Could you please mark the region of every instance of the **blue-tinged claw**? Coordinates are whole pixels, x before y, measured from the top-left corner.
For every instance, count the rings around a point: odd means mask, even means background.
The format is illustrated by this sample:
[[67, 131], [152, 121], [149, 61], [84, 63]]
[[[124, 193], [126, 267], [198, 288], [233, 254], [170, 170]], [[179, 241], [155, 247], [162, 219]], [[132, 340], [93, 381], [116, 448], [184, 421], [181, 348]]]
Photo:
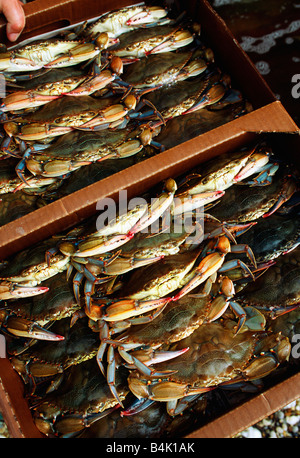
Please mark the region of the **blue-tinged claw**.
[[87, 280], [85, 284], [85, 292], [90, 295], [92, 290], [93, 289], [91, 285], [95, 284], [97, 281], [97, 277], [93, 274], [84, 266], [83, 269], [83, 273], [85, 277]]
[[68, 282], [72, 274], [74, 268], [73, 268], [72, 264], [69, 264], [69, 265], [67, 269], [66, 275], [67, 279]]
[[97, 266], [104, 267], [109, 265], [119, 257], [121, 253], [121, 250], [118, 250], [107, 258], [108, 259], [98, 259], [91, 257], [87, 257], [86, 260], [90, 263]]
[[277, 201], [269, 211], [263, 215], [263, 218], [270, 216], [280, 208], [283, 204], [289, 200], [298, 189], [298, 187], [296, 181], [291, 177], [289, 177], [284, 181], [281, 193]]
[[242, 306], [240, 306], [237, 302], [233, 301], [230, 301], [230, 306], [232, 310], [239, 320], [235, 331], [237, 333], [240, 331], [246, 320], [246, 313]]
[[144, 364], [139, 359], [132, 355], [130, 355], [133, 361], [135, 366], [138, 370], [144, 374], [149, 377], [151, 376], [158, 377], [166, 377], [176, 373], [177, 371], [168, 370], [160, 372], [159, 372], [154, 369], [152, 369]]
[[120, 416], [129, 416], [137, 414], [143, 411], [149, 407], [154, 403], [157, 401], [145, 398], [141, 398], [141, 399], [136, 398], [126, 409], [120, 412]]
[[74, 294], [77, 304], [80, 304], [80, 287], [82, 283], [82, 281], [84, 277], [83, 273], [77, 272], [74, 277], [73, 282], [73, 286]]
[[196, 394], [192, 395], [186, 396], [185, 397], [179, 400], [168, 401], [167, 404], [167, 410], [170, 415], [173, 416], [181, 414], [189, 405], [192, 402], [198, 398], [202, 394]]
[[26, 167], [26, 159], [28, 159], [31, 155], [31, 150], [29, 147], [25, 152], [22, 159], [21, 160], [17, 165], [15, 170], [19, 178], [28, 186], [30, 186], [28, 182], [26, 180], [24, 175], [24, 171]]
[[236, 268], [241, 268], [247, 275], [251, 276], [254, 281], [255, 278], [253, 273], [251, 270], [243, 261], [239, 260], [231, 260], [233, 261], [228, 261], [223, 264], [218, 270], [219, 273], [224, 273]]
[[165, 150], [165, 147], [161, 144], [153, 140], [151, 140], [150, 145], [159, 150], [162, 152]]
[[103, 363], [103, 356], [105, 352], [107, 347], [107, 343], [106, 342], [102, 342], [99, 347], [98, 350], [96, 358], [98, 365], [104, 377], [106, 377], [105, 371]]
[[249, 245], [243, 244], [238, 244], [236, 245], [232, 245], [231, 248], [231, 252], [234, 253], [246, 253], [247, 256], [250, 260], [256, 269], [257, 265], [256, 260], [253, 252]]
[[6, 137], [5, 137], [1, 144], [0, 148], [2, 152], [3, 152], [12, 157], [20, 158], [20, 156], [18, 153], [14, 153], [14, 152], [10, 150], [10, 146], [12, 142], [12, 137], [8, 136]]
[[259, 185], [267, 185], [271, 184], [272, 180], [272, 178], [276, 172], [278, 170], [279, 166], [278, 164], [269, 164], [262, 169], [260, 173], [253, 181], [253, 184], [250, 180], [250, 184]]

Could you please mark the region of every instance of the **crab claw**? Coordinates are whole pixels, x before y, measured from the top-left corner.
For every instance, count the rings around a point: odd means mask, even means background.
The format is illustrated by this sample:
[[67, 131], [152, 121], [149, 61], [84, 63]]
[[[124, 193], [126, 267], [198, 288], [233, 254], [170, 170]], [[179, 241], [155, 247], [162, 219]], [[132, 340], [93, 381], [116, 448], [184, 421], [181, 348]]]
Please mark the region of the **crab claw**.
[[18, 110], [29, 108], [33, 108], [38, 107], [58, 98], [58, 96], [50, 96], [35, 94], [28, 91], [21, 91], [10, 94], [4, 98], [0, 108], [4, 112]]
[[97, 129], [97, 127], [102, 126], [107, 123], [113, 123], [121, 120], [126, 116], [128, 112], [127, 108], [120, 104], [115, 104], [103, 110], [103, 112], [89, 121], [88, 121], [80, 126], [77, 126], [76, 129], [81, 130], [90, 130]]
[[1, 53], [0, 56], [0, 70], [3, 71], [11, 72], [28, 71], [32, 71], [41, 69], [43, 65], [42, 64], [38, 64], [35, 62], [29, 59], [21, 57], [17, 57], [13, 58], [12, 59], [10, 52], [5, 53]]
[[110, 63], [110, 67], [113, 72], [117, 75], [121, 75], [123, 72], [123, 62], [121, 58], [117, 56], [113, 56]]
[[174, 193], [175, 193], [177, 189], [177, 185], [175, 181], [171, 178], [166, 181], [166, 193], [162, 193], [158, 198], [156, 198], [149, 208], [147, 212], [143, 215], [131, 229], [130, 232], [133, 234], [140, 232], [151, 226], [153, 222], [157, 221], [163, 214], [171, 205], [173, 201], [174, 197]]
[[225, 191], [218, 190], [216, 191], [209, 191], [193, 195], [181, 196], [175, 197], [174, 202], [174, 206], [172, 210], [173, 217], [180, 214], [184, 214], [203, 206], [216, 200], [222, 197], [225, 193]]
[[134, 415], [141, 412], [151, 406], [155, 401], [145, 398], [139, 398], [141, 399], [136, 398], [129, 407], [126, 408], [126, 410], [121, 411], [120, 414], [121, 417]]
[[[152, 352], [152, 355], [148, 356], [145, 351], [141, 353], [145, 353], [146, 359], [142, 361], [143, 358], [134, 356], [133, 354], [128, 353], [120, 347], [119, 352], [120, 354], [127, 363], [134, 366], [141, 372], [148, 376], [153, 376], [157, 377], [159, 376], [163, 376], [169, 373], [169, 371], [165, 371], [159, 374], [155, 369], [151, 369], [147, 366], [170, 360], [171, 359], [176, 358], [190, 349], [188, 347], [175, 351], [158, 351]], [[114, 342], [109, 340], [106, 342]]]
[[184, 114], [187, 114], [192, 113], [207, 106], [211, 105], [217, 102], [222, 99], [226, 92], [225, 88], [223, 84], [218, 83], [213, 85], [203, 94], [203, 95], [199, 101], [194, 106], [187, 110]]
[[110, 72], [111, 71], [105, 70], [98, 75], [90, 78], [82, 84], [70, 92], [66, 93], [66, 95], [71, 96], [75, 96], [90, 95], [99, 90], [105, 87], [113, 81], [117, 77]]
[[130, 233], [128, 234], [119, 234], [104, 238], [98, 237], [92, 238], [88, 238], [79, 243], [78, 250], [74, 254], [75, 257], [83, 257], [99, 255], [107, 252], [115, 250], [128, 241], [134, 236]]
[[217, 252], [213, 252], [215, 253], [208, 254], [200, 263], [198, 267], [194, 270], [194, 275], [178, 293], [174, 296], [172, 300], [176, 301], [188, 293], [206, 280], [214, 273], [220, 269], [224, 262], [224, 255]]
[[[146, 8], [144, 9], [140, 12], [134, 15], [126, 21], [126, 25], [130, 27], [145, 25], [145, 26], [149, 24], [150, 26], [153, 22], [156, 25], [160, 24], [162, 21], [159, 21], [167, 16], [167, 10], [163, 8], [155, 6], [152, 7]], [[162, 23], [169, 22], [170, 22], [170, 19], [166, 19]]]
[[177, 48], [186, 46], [193, 42], [194, 38], [193, 34], [186, 30], [177, 30], [171, 38], [164, 41], [162, 43], [155, 47], [151, 50], [145, 53], [146, 56], [148, 56], [155, 53], [155, 54], [165, 52], [176, 50]]
[[57, 68], [61, 67], [72, 66], [87, 60], [92, 59], [98, 55], [100, 51], [99, 48], [95, 47], [93, 43], [82, 43], [75, 47], [70, 51], [62, 56], [44, 65], [45, 68]]
[[0, 282], [0, 300], [7, 300], [11, 299], [31, 297], [37, 295], [46, 293], [49, 289], [48, 287], [44, 287], [40, 286], [34, 287], [21, 286], [15, 283], [7, 281]]
[[283, 185], [283, 187], [279, 197], [277, 201], [269, 211], [263, 215], [263, 218], [270, 216], [276, 211], [287, 201], [288, 201], [297, 190], [297, 186], [296, 181], [292, 178], [288, 179], [286, 179]]
[[29, 140], [42, 140], [49, 137], [59, 136], [69, 132], [73, 129], [68, 126], [53, 126], [46, 124], [32, 123], [24, 126], [23, 125], [22, 132], [19, 136], [20, 139]]
[[107, 307], [106, 312], [103, 316], [104, 321], [120, 321], [125, 320], [134, 316], [142, 314], [158, 308], [163, 306], [172, 300], [169, 296], [165, 298], [155, 299], [150, 300], [140, 301], [128, 299], [119, 300], [112, 304]]
[[262, 167], [264, 167], [269, 161], [269, 155], [265, 153], [256, 153], [250, 157], [246, 164], [233, 179], [234, 182], [238, 182], [247, 178], [253, 174], [261, 171]]
[[32, 321], [19, 317], [9, 317], [5, 324], [5, 328], [12, 334], [18, 337], [22, 337], [40, 340], [55, 341], [59, 341], [64, 340], [64, 337], [48, 330], [43, 328], [36, 323]]

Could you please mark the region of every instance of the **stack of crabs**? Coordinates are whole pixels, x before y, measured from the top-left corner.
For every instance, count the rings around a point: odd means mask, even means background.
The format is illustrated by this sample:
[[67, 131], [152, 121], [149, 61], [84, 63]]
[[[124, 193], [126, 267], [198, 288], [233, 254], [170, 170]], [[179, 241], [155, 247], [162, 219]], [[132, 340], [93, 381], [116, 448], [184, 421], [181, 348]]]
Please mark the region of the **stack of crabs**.
[[170, 141], [183, 142], [184, 136], [177, 136], [180, 131], [190, 138], [244, 114], [252, 108], [238, 90], [232, 88], [230, 78], [215, 62], [213, 51], [202, 42], [201, 27], [186, 16], [174, 17], [163, 7], [138, 5], [109, 13], [90, 25], [85, 24], [54, 38], [28, 44], [0, 54], [0, 70], [5, 77], [7, 95], [1, 101], [1, 171], [0, 190], [2, 202], [0, 216], [0, 226], [81, 187], [88, 185], [172, 146]]
[[[159, 437], [182, 434], [184, 425], [198, 417], [211, 393], [224, 389], [236, 391], [249, 386], [260, 386], [260, 380], [286, 366], [291, 356], [291, 341], [299, 326], [300, 267], [298, 191], [299, 179], [293, 166], [279, 161], [266, 141], [216, 157], [175, 179], [171, 177], [136, 200], [128, 209], [111, 216], [103, 211], [100, 225], [98, 215], [72, 229], [43, 241], [12, 256], [0, 263], [0, 325], [7, 342], [7, 351], [12, 364], [24, 381], [28, 401], [38, 430], [50, 437]], [[61, 40], [22, 48], [2, 56], [3, 70], [10, 83], [20, 85], [22, 79], [15, 76], [16, 70], [33, 69], [40, 76], [21, 83], [32, 88], [8, 95], [3, 102], [3, 128], [10, 138], [4, 141], [3, 164], [16, 159], [18, 178], [9, 182], [12, 191], [35, 193], [54, 188], [69, 175], [100, 159], [138, 155], [146, 144], [151, 149], [158, 138], [168, 148], [207, 127], [225, 120], [241, 109], [241, 98], [230, 87], [227, 77], [210, 64], [211, 51], [199, 45], [199, 28], [168, 19], [164, 9], [139, 6], [108, 14], [91, 26], [75, 31], [86, 40]], [[90, 59], [94, 61], [80, 68], [81, 74], [56, 77], [43, 85], [33, 83], [57, 74], [53, 67], [70, 66]], [[182, 86], [186, 95], [193, 85], [193, 91], [182, 104], [174, 106], [171, 95], [178, 101]], [[125, 45], [122, 38], [137, 35], [135, 41]], [[179, 47], [192, 45], [197, 37], [197, 46], [174, 52]]]
[[[216, 390], [225, 389], [238, 390], [250, 383], [255, 385], [279, 367], [285, 367], [290, 357], [292, 339], [299, 326], [300, 261], [299, 236], [299, 212], [296, 200], [299, 183], [291, 165], [278, 162], [266, 142], [224, 154], [200, 165], [184, 176], [166, 180], [161, 189], [151, 189], [128, 210], [111, 218], [103, 211], [107, 224], [99, 224], [99, 215], [64, 233], [58, 234], [3, 261], [0, 269], [2, 306], [0, 312], [1, 332], [6, 336], [8, 353], [12, 364], [24, 380], [27, 396], [35, 422], [41, 432], [51, 437], [141, 437], [163, 437], [167, 430], [169, 435], [183, 431], [182, 422], [191, 418], [191, 405], [199, 413], [207, 396]], [[180, 413], [181, 422], [175, 422]]]

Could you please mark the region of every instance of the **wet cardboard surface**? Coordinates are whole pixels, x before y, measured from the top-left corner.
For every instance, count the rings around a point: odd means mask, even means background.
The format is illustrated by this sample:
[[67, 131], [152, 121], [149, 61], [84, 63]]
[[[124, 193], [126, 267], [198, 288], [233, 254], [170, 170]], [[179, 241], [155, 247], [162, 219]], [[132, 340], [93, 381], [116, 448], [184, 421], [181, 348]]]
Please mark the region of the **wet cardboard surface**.
[[[233, 121], [127, 169], [36, 211], [0, 228], [0, 259], [4, 259], [9, 255], [67, 228], [95, 213], [96, 202], [105, 197], [117, 198], [120, 189], [128, 190], [128, 198], [138, 195], [154, 185], [171, 176], [175, 177], [203, 161], [241, 146], [254, 139], [259, 132], [288, 132], [289, 141], [294, 142], [295, 134], [299, 129], [281, 104], [277, 101], [268, 87], [253, 65], [237, 44], [224, 23], [205, 1], [198, 2], [190, 1], [187, 6], [190, 11], [202, 18], [203, 30], [222, 65], [253, 104], [254, 111]], [[40, 0], [36, 0], [24, 6], [27, 16], [27, 27], [22, 38], [28, 38], [44, 31], [78, 22], [121, 6], [132, 4], [127, 1], [88, 1], [77, 0], [63, 2]], [[288, 390], [290, 379], [260, 395], [255, 402], [245, 404], [193, 433], [189, 437], [229, 437], [289, 402], [300, 394], [296, 388]], [[10, 378], [16, 378], [7, 360], [0, 360], [0, 375], [2, 382], [0, 389], [0, 408], [8, 421], [10, 430], [15, 437], [38, 437], [39, 433], [29, 418], [30, 413], [22, 394], [21, 386], [15, 381], [10, 383]], [[0, 36], [5, 30], [4, 25], [0, 25]]]

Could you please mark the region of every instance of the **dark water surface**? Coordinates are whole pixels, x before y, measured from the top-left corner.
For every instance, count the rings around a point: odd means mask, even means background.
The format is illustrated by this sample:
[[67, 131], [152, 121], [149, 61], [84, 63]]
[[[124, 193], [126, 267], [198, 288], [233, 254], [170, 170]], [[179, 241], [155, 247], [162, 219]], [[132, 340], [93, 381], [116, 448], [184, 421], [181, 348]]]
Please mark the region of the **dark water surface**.
[[247, 53], [265, 79], [276, 96], [282, 103], [296, 123], [300, 126], [300, 0], [210, 0], [211, 5], [226, 22], [228, 26], [236, 37], [242, 47]]

